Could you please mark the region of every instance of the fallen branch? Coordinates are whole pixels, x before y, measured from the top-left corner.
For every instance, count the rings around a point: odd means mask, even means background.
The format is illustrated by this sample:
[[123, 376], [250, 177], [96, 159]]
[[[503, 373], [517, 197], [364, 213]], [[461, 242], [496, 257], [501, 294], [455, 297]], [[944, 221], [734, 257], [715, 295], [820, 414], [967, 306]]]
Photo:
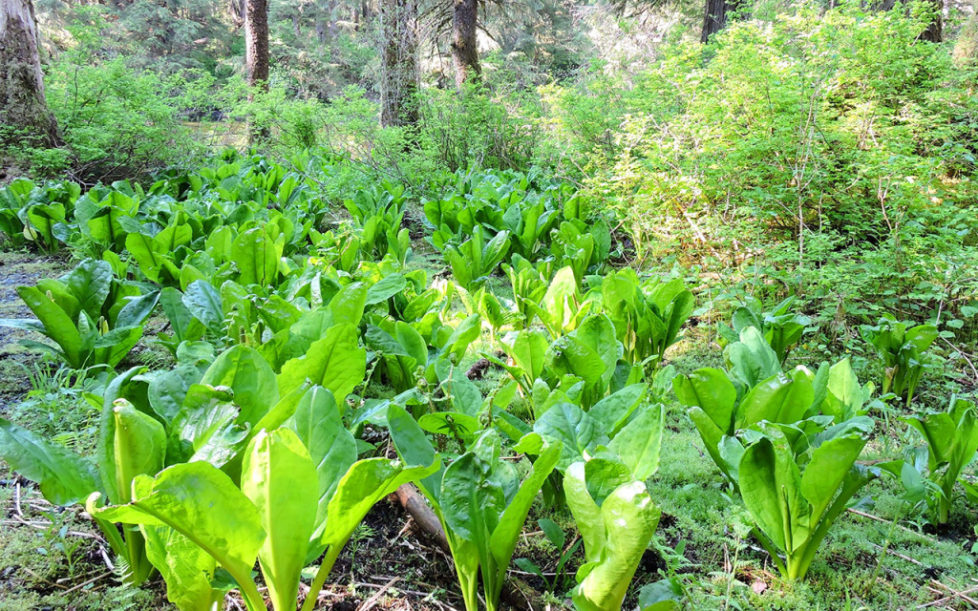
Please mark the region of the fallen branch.
[[438, 518], [430, 508], [413, 484], [404, 484], [397, 489], [394, 495], [398, 501], [420, 527], [433, 538], [440, 548], [450, 553], [450, 549], [447, 538]]

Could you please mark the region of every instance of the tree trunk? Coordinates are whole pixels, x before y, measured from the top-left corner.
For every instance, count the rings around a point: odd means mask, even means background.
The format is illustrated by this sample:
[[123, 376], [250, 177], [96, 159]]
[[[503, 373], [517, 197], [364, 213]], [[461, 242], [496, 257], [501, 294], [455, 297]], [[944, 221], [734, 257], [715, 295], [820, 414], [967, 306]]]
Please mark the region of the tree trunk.
[[452, 51], [456, 85], [459, 89], [467, 79], [478, 79], [481, 74], [481, 68], [479, 62], [476, 35], [476, 31], [478, 20], [478, 0], [454, 0], [453, 33]]
[[731, 13], [739, 9], [743, 0], [706, 0], [706, 6], [703, 26], [701, 36], [701, 43], [707, 43], [710, 37], [724, 28]]
[[44, 92], [43, 79], [39, 54], [37, 25], [31, 0], [0, 0], [0, 124], [27, 131], [28, 135], [38, 138], [39, 143], [49, 146], [60, 146], [61, 137], [54, 117], [47, 108]]
[[267, 0], [245, 0], [246, 5], [245, 18], [246, 74], [247, 84], [251, 87], [259, 87], [266, 91], [269, 72], [269, 40], [267, 4]]
[[383, 0], [380, 5], [380, 17], [384, 37], [383, 68], [381, 87], [381, 125], [388, 126], [414, 124], [419, 119], [415, 97], [418, 86], [418, 9], [417, 0]]
[[[245, 0], [245, 22], [246, 82], [249, 88], [248, 100], [253, 101], [253, 92], [257, 89], [264, 92], [268, 91], [269, 65], [269, 41], [267, 0]], [[250, 143], [263, 139], [267, 136], [267, 130], [253, 126], [249, 123], [248, 131]]]
[[320, 44], [325, 44], [327, 41], [336, 39], [336, 27], [335, 16], [337, 3], [336, 0], [327, 0], [321, 7], [317, 8], [316, 27], [317, 39]]
[[229, 0], [228, 7], [233, 26], [236, 28], [241, 28], [244, 24], [244, 0]]
[[[920, 39], [931, 42], [938, 43], [943, 42], [943, 26], [944, 0], [927, 0], [932, 6], [933, 16], [926, 28], [920, 35]], [[896, 6], [898, 2], [903, 6], [903, 10], [909, 13], [909, 9], [906, 5], [908, 0], [878, 0], [878, 1], [870, 3], [869, 8], [874, 11], [886, 11], [893, 10]]]
[[322, 17], [317, 17], [315, 24], [315, 28], [317, 40], [319, 44], [325, 44], [327, 40], [326, 31], [326, 24]]
[[932, 0], [934, 14], [932, 19], [928, 26], [921, 35], [921, 39], [927, 41], [937, 43], [943, 42], [943, 20], [944, 4], [943, 0]]

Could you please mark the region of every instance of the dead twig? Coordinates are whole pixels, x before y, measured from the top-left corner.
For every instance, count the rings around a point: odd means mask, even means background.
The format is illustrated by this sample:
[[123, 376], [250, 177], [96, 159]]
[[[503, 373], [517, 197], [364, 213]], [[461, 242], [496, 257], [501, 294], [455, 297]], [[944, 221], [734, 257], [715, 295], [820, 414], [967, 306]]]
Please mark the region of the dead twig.
[[884, 551], [888, 554], [906, 561], [921, 567], [926, 567], [926, 565], [919, 561], [911, 557], [905, 555], [889, 548], [885, 548], [881, 546], [874, 543], [870, 543], [871, 546], [879, 550]]
[[[881, 522], [887, 524], [892, 524], [892, 521], [850, 507], [847, 511], [858, 516]], [[916, 536], [930, 543], [937, 543], [937, 541], [930, 537], [899, 524], [895, 524], [896, 528], [908, 533]]]
[[945, 338], [941, 338], [941, 340], [960, 355], [971, 369], [975, 383], [978, 384], [978, 370], [972, 361], [965, 352], [950, 342]]
[[104, 578], [112, 575], [112, 571], [108, 571], [74, 586], [64, 592], [64, 594], [69, 594]]
[[957, 598], [967, 602], [974, 608], [978, 608], [978, 601], [966, 595], [971, 593], [978, 592], [978, 587], [974, 587], [963, 591], [957, 591], [942, 582], [933, 579], [929, 582], [944, 593], [948, 594], [951, 599]]
[[387, 591], [389, 591], [394, 584], [401, 578], [396, 576], [391, 579], [374, 594], [365, 601], [358, 607], [358, 611], [368, 611], [373, 608], [377, 604]]
[[[16, 519], [12, 520], [1, 520], [0, 524], [11, 525], [21, 525], [40, 530], [46, 530], [50, 528], [52, 523], [48, 521], [30, 521], [23, 519]], [[66, 535], [82, 538], [92, 539], [99, 542], [103, 542], [102, 537], [94, 533], [90, 533], [79, 531], [66, 531]]]

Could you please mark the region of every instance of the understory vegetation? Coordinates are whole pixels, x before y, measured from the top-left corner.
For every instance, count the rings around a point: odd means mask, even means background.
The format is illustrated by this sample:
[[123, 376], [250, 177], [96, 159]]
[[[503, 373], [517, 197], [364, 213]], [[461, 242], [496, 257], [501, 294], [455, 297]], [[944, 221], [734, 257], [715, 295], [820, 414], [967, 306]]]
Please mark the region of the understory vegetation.
[[922, 40], [934, 8], [919, 2], [880, 12], [844, 2], [759, 5], [701, 44], [682, 6], [591, 6], [573, 18], [555, 7], [550, 27], [576, 36], [486, 55], [481, 77], [450, 90], [430, 71], [412, 97], [418, 121], [381, 128], [371, 26], [343, 27], [318, 48], [300, 42], [301, 14], [273, 17], [275, 69], [266, 92], [248, 89], [233, 60], [243, 41], [190, 14], [165, 51], [129, 39], [153, 17], [97, 5], [65, 5], [45, 72], [47, 101], [60, 126], [63, 144], [54, 148], [0, 126], [6, 177], [0, 192], [0, 501], [3, 505], [0, 610], [9, 609], [507, 609], [965, 609], [978, 597], [978, 228], [976, 68], [970, 48], [974, 16], [964, 10], [945, 43]]

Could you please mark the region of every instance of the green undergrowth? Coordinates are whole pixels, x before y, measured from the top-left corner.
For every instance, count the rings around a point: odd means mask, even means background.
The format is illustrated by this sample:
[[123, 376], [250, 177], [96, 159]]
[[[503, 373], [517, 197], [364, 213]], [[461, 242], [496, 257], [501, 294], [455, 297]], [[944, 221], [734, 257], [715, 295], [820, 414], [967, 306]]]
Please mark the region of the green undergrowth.
[[[727, 418], [723, 434], [744, 452], [784, 438], [773, 426], [811, 431], [850, 426], [859, 445], [846, 470], [877, 469], [922, 444], [900, 418], [946, 406], [950, 396], [970, 391], [956, 342], [969, 326], [913, 318], [939, 341], [901, 358], [921, 373], [917, 394], [878, 396], [890, 372], [868, 337], [875, 310], [831, 310], [758, 269], [735, 265], [725, 277], [669, 259], [636, 263], [603, 217], [589, 218], [570, 186], [532, 172], [457, 173], [434, 200], [386, 182], [352, 196], [339, 211], [313, 176], [328, 176], [330, 166], [313, 154], [295, 156], [305, 170], [229, 153], [197, 173], [174, 173], [146, 189], [123, 182], [89, 191], [21, 183], [8, 190], [4, 221], [24, 247], [68, 253], [78, 261], [11, 253], [0, 268], [4, 430], [37, 435], [37, 446], [72, 452], [58, 464], [75, 479], [66, 490], [46, 490], [70, 507], [49, 517], [56, 536], [31, 531], [11, 494], [19, 488], [29, 509], [48, 507], [25, 480], [4, 472], [4, 503], [18, 522], [9, 534], [8, 599], [24, 605], [59, 606], [43, 597], [77, 595], [83, 609], [89, 592], [159, 597], [159, 579], [116, 591], [121, 573], [87, 585], [72, 552], [81, 550], [95, 571], [94, 528], [80, 508], [112, 521], [139, 525], [149, 485], [192, 486], [191, 471], [225, 486], [237, 507], [287, 512], [298, 507], [244, 490], [295, 476], [305, 494], [319, 481], [311, 448], [291, 454], [299, 467], [241, 473], [269, 448], [314, 447], [322, 440], [300, 438], [300, 418], [313, 418], [344, 443], [343, 460], [411, 470], [451, 537], [452, 556], [434, 553], [425, 537], [403, 530], [405, 519], [399, 508], [369, 495], [347, 539], [299, 541], [285, 573], [271, 573], [277, 547], [232, 562], [239, 588], [253, 608], [262, 589], [280, 579], [277, 607], [292, 607], [300, 578], [311, 581], [328, 608], [362, 604], [374, 593], [369, 587], [398, 576], [412, 604], [475, 609], [477, 597], [500, 598], [491, 578], [482, 591], [470, 561], [479, 552], [484, 573], [527, 582], [552, 604], [588, 606], [593, 595], [602, 611], [645, 604], [664, 583], [678, 603], [696, 609], [874, 609], [938, 598], [927, 586], [964, 587], [975, 567], [970, 506], [955, 496], [948, 524], [933, 526], [922, 496], [911, 505], [900, 479], [883, 475], [860, 490], [818, 549], [809, 574], [785, 581], [742, 484], [704, 442], [703, 420], [689, 417], [713, 398], [673, 392], [673, 380], [704, 371], [743, 402], [759, 387], [803, 389], [782, 402], [796, 418], [782, 421], [772, 398], [754, 404], [757, 420]], [[486, 520], [478, 528], [498, 528], [495, 512], [523, 480], [531, 483], [492, 557], [464, 519]], [[97, 461], [143, 451], [143, 445], [117, 433], [122, 422], [157, 450], [135, 475]], [[633, 513], [596, 530], [593, 509], [613, 497]], [[168, 593], [218, 597], [221, 573], [194, 590], [167, 573]], [[115, 556], [143, 560], [145, 532], [129, 528]], [[610, 561], [604, 539], [642, 544]], [[42, 339], [48, 355], [25, 351], [15, 342]], [[614, 578], [597, 569], [616, 562], [627, 568]], [[244, 527], [259, 541], [268, 533], [253, 520]], [[199, 508], [211, 518], [233, 506]], [[800, 465], [810, 466], [804, 448], [791, 457]], [[198, 557], [206, 575], [219, 561]], [[43, 558], [20, 557], [45, 545]], [[328, 547], [327, 561], [306, 568]], [[167, 528], [185, 526], [170, 514]], [[33, 312], [44, 324], [23, 320]]]

